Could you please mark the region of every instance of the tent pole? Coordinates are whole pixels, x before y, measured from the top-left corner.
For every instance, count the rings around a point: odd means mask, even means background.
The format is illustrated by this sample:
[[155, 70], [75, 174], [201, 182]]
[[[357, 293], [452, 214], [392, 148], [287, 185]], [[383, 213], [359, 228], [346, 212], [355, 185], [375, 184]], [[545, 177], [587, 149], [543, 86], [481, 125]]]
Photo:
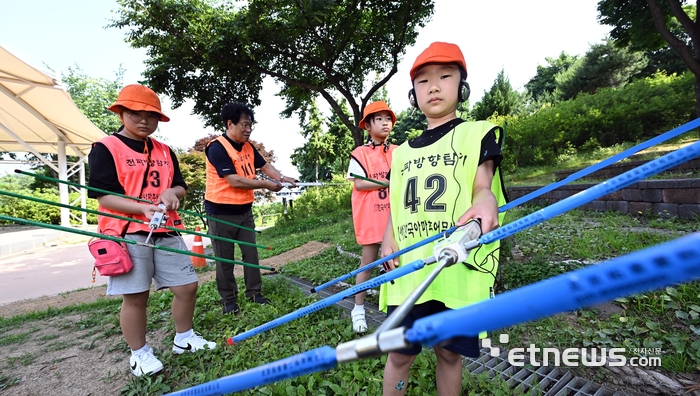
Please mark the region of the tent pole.
[[[80, 168], [79, 166], [79, 182], [82, 186], [86, 184], [85, 160], [84, 158], [79, 161]], [[81, 203], [81, 208], [85, 209], [87, 208], [86, 203], [86, 188], [79, 188]], [[81, 214], [82, 226], [87, 226], [87, 213], [83, 211]]]
[[[65, 141], [60, 137], [57, 142], [58, 154], [58, 179], [67, 181], [67, 165]], [[60, 203], [67, 205], [69, 204], [68, 193], [68, 185], [60, 183], [59, 186], [59, 193]], [[69, 209], [63, 207], [60, 209], [61, 215], [61, 225], [64, 227], [70, 227], [70, 214]]]

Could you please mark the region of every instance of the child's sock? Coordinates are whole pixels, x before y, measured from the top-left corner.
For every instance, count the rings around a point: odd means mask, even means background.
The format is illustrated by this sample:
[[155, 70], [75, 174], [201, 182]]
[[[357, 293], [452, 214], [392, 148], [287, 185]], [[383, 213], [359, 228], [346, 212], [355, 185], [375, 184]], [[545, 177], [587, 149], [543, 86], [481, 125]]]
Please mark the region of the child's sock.
[[193, 329], [191, 329], [187, 331], [182, 333], [176, 333], [174, 341], [177, 343], [186, 338], [191, 336], [193, 333]]
[[144, 346], [137, 350], [131, 350], [132, 357], [133, 356], [138, 356], [144, 353], [147, 353], [150, 349], [150, 348], [147, 343]]

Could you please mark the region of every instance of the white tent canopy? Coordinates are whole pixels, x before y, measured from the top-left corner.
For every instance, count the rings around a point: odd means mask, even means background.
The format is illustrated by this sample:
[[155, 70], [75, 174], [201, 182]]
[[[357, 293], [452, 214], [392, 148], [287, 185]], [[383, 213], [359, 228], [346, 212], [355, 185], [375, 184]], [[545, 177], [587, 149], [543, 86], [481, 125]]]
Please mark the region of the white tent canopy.
[[[67, 180], [70, 175], [80, 172], [80, 184], [85, 184], [85, 159], [91, 148], [91, 144], [107, 135], [87, 119], [77, 107], [66, 90], [50, 75], [27, 64], [0, 46], [0, 152], [30, 152], [57, 172], [60, 180]], [[61, 203], [68, 204], [68, 186], [62, 183], [58, 185]], [[61, 208], [61, 225], [70, 227], [70, 215], [68, 209]], [[48, 161], [41, 154], [58, 154], [58, 165]], [[67, 154], [81, 159], [69, 169], [66, 158]], [[85, 191], [81, 189], [81, 203], [85, 208]], [[85, 224], [84, 212], [81, 220]]]

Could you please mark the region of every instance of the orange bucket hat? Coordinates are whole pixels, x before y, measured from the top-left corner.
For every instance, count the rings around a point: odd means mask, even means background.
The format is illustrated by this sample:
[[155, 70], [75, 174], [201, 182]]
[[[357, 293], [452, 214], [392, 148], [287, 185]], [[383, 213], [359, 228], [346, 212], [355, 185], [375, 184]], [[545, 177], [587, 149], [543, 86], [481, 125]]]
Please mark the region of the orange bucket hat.
[[148, 111], [160, 114], [160, 121], [167, 122], [170, 120], [161, 110], [161, 103], [156, 93], [151, 89], [145, 86], [138, 84], [132, 84], [124, 87], [118, 94], [117, 101], [108, 108], [111, 111], [115, 113], [119, 113], [119, 106], [134, 111]]
[[392, 124], [396, 124], [396, 117], [394, 113], [388, 106], [384, 101], [376, 101], [367, 105], [364, 110], [362, 120], [360, 120], [359, 125], [360, 129], [367, 130], [365, 123], [368, 116], [375, 113], [383, 111], [387, 111], [390, 113], [392, 120]]
[[465, 59], [459, 47], [455, 44], [443, 42], [434, 42], [417, 57], [410, 71], [410, 75], [411, 81], [413, 81], [417, 70], [424, 65], [431, 63], [455, 63], [462, 67], [466, 73], [467, 69]]

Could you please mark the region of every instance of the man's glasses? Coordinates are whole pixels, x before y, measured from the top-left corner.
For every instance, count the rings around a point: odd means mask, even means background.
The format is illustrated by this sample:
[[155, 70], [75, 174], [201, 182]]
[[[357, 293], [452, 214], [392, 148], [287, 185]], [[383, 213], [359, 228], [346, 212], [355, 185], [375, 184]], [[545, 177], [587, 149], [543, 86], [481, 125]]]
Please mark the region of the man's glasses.
[[128, 116], [133, 122], [138, 123], [145, 119], [147, 123], [151, 124], [159, 121], [161, 117], [160, 114], [153, 112], [145, 112], [145, 114], [126, 111], [128, 112], [125, 112]]
[[250, 129], [251, 131], [254, 130], [255, 126], [251, 123], [240, 123], [242, 124], [238, 124], [245, 129]]

